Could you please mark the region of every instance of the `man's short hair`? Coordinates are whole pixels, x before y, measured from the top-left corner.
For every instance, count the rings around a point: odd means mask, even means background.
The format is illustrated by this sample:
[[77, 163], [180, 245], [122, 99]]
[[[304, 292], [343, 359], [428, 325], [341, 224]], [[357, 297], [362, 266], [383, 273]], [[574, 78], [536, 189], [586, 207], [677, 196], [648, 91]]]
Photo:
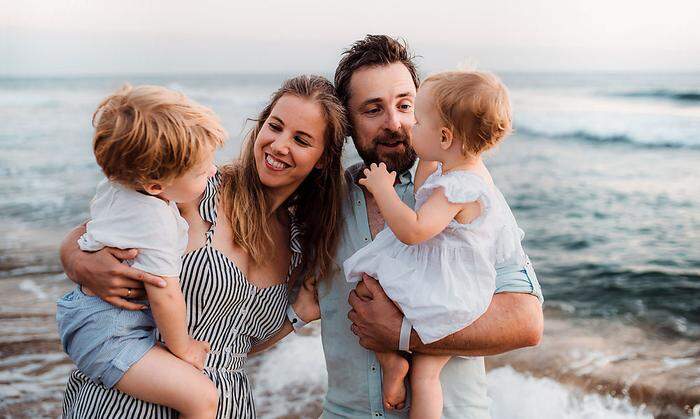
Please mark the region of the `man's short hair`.
[[343, 105], [347, 106], [350, 96], [349, 90], [351, 78], [355, 71], [365, 67], [372, 67], [400, 63], [404, 64], [410, 73], [416, 88], [420, 85], [416, 67], [413, 61], [414, 57], [409, 51], [405, 41], [397, 39], [384, 35], [367, 35], [364, 39], [358, 40], [342, 53], [342, 57], [336, 69], [334, 80], [336, 92]]

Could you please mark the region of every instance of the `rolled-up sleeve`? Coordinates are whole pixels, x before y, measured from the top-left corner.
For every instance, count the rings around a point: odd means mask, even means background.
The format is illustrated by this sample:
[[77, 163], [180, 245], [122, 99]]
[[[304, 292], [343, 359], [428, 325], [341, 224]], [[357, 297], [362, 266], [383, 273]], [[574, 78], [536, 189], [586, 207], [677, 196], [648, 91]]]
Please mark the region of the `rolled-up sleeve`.
[[518, 265], [507, 265], [496, 268], [496, 289], [495, 293], [502, 293], [506, 292], [517, 293], [523, 293], [535, 295], [542, 304], [544, 301], [541, 288], [533, 267], [528, 258], [524, 266]]

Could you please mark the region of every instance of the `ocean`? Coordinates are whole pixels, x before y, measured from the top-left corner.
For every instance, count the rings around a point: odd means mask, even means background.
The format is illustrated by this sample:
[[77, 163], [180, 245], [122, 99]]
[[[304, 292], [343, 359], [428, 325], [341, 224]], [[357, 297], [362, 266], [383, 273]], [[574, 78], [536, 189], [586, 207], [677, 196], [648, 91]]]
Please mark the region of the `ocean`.
[[[700, 74], [529, 74], [505, 73], [500, 75], [510, 88], [516, 132], [488, 155], [486, 162], [525, 233], [524, 245], [537, 271], [545, 297], [545, 334], [540, 346], [486, 359], [493, 418], [680, 418], [700, 416], [700, 106]], [[57, 250], [64, 233], [87, 218], [89, 201], [101, 176], [91, 152], [91, 115], [100, 99], [123, 84], [160, 84], [179, 90], [216, 111], [232, 138], [216, 159], [223, 164], [237, 155], [246, 129], [286, 75], [196, 75], [33, 78], [0, 78], [0, 417], [57, 417], [64, 383], [72, 366], [60, 350], [53, 320], [54, 300], [71, 287], [58, 263]], [[252, 359], [250, 367], [261, 417], [316, 417], [325, 388], [325, 366], [317, 327], [306, 336], [292, 336], [267, 353]], [[348, 144], [345, 162], [358, 161], [352, 146]]]

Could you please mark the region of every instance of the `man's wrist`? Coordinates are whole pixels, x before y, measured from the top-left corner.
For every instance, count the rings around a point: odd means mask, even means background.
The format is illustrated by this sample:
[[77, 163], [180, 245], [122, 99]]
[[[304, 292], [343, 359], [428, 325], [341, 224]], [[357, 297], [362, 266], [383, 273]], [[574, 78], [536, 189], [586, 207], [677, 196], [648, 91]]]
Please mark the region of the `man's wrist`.
[[420, 349], [424, 346], [423, 343], [418, 335], [415, 330], [412, 330], [411, 333], [409, 343], [409, 349], [411, 352], [415, 351], [419, 351], [420, 353]]

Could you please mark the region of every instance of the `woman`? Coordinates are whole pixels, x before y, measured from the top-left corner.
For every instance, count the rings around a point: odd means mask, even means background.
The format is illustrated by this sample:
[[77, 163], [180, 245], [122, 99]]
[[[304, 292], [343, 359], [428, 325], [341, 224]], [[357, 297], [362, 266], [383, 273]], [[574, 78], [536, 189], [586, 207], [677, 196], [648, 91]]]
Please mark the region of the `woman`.
[[[189, 222], [188, 247], [180, 277], [188, 311], [188, 331], [193, 338], [210, 342], [212, 350], [207, 360], [204, 373], [215, 383], [219, 393], [218, 418], [254, 418], [255, 410], [248, 378], [243, 369], [247, 354], [267, 348], [290, 332], [292, 327], [285, 314], [288, 303], [289, 278], [313, 272], [323, 277], [331, 268], [332, 258], [337, 242], [342, 182], [341, 156], [346, 123], [342, 105], [335, 96], [333, 87], [326, 79], [316, 76], [299, 76], [285, 82], [261, 113], [254, 128], [246, 139], [241, 157], [231, 165], [226, 166], [212, 179], [200, 200], [181, 207], [181, 214]], [[125, 394], [96, 385], [77, 369], [71, 374], [64, 399], [64, 417], [145, 418], [175, 417], [177, 413], [164, 407], [134, 399]], [[81, 255], [75, 243], [84, 228], [76, 228], [62, 244], [62, 260], [72, 280], [109, 291], [95, 291], [107, 301], [119, 301], [120, 296], [139, 297], [141, 292], [128, 288], [108, 288], [105, 284], [111, 272], [129, 269], [104, 253]], [[304, 313], [298, 313], [301, 318], [309, 321], [319, 317], [317, 305], [309, 303]], [[134, 281], [122, 280], [123, 285], [135, 286]]]

